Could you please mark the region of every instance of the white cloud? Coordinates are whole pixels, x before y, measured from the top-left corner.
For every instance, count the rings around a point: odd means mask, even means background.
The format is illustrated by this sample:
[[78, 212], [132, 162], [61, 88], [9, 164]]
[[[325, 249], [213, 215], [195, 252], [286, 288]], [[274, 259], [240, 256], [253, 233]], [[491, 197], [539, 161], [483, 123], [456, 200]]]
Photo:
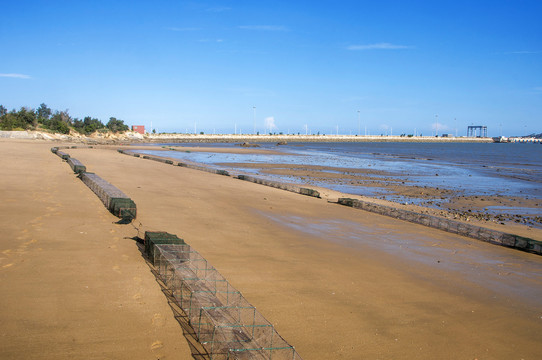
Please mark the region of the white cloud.
[[412, 48], [412, 46], [400, 45], [388, 43], [375, 43], [377, 44], [357, 45], [351, 45], [346, 48], [349, 50], [387, 50], [404, 49], [408, 49]]
[[4, 74], [0, 74], [0, 77], [15, 78], [24, 79], [28, 79], [32, 78], [28, 75], [23, 74], [9, 73], [2, 73]]
[[243, 26], [239, 26], [240, 29], [247, 30], [270, 31], [288, 31], [288, 29], [286, 26], [278, 25], [245, 25]]
[[265, 128], [269, 131], [271, 131], [277, 128], [274, 117], [267, 117], [265, 120]]

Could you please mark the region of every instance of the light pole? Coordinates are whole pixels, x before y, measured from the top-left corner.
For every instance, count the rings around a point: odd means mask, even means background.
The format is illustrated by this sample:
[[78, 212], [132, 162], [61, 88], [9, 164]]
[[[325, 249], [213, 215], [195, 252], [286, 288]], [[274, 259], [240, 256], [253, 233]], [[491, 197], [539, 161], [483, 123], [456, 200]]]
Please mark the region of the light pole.
[[457, 122], [455, 117], [454, 119], [455, 135], [456, 138], [458, 134], [457, 127]]
[[436, 116], [436, 137], [438, 137], [438, 114], [434, 115]]
[[360, 110], [357, 111], [358, 115], [358, 136], [362, 135], [360, 133]]
[[254, 136], [256, 133], [256, 125], [255, 114], [256, 108], [257, 107], [253, 106], [253, 115], [254, 131]]

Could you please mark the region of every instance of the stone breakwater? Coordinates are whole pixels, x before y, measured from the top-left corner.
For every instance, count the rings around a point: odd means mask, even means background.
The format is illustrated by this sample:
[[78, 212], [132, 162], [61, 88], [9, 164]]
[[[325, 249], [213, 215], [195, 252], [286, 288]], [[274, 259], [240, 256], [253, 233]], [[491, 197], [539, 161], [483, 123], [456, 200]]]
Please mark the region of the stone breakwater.
[[411, 137], [399, 136], [366, 136], [344, 135], [260, 135], [240, 134], [236, 135], [230, 134], [213, 135], [197, 134], [150, 134], [145, 136], [145, 140], [149, 142], [162, 143], [245, 143], [272, 142], [284, 144], [290, 142], [420, 142], [443, 143], [463, 142], [476, 143], [491, 143], [494, 141], [490, 138], [454, 137], [431, 137], [415, 136]]

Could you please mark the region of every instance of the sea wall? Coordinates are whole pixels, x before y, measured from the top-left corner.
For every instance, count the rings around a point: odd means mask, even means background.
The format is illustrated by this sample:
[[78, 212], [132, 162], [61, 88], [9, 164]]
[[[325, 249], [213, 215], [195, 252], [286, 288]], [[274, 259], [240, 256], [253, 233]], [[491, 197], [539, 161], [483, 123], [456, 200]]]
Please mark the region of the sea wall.
[[104, 133], [97, 132], [91, 135], [84, 135], [74, 132], [68, 135], [38, 131], [0, 131], [0, 138], [70, 142], [89, 144], [102, 144], [157, 143], [236, 143], [251, 142], [255, 143], [270, 142], [280, 143], [295, 142], [442, 142], [446, 143], [455, 142], [464, 142], [487, 143], [493, 142], [492, 138], [462, 137], [408, 136], [378, 135], [338, 135], [328, 134], [324, 135], [294, 134], [283, 135], [277, 134], [271, 135], [239, 134], [176, 134], [172, 133], [150, 134], [143, 135], [135, 132], [115, 133]]
[[449, 143], [457, 142], [482, 143], [493, 143], [493, 138], [457, 137], [411, 136], [381, 136], [363, 135], [359, 136], [353, 135], [263, 135], [241, 134], [237, 135], [229, 134], [222, 134], [218, 135], [208, 134], [150, 134], [146, 136], [145, 140], [149, 142], [160, 143], [216, 143], [220, 142], [225, 143], [250, 143], [273, 142], [279, 143], [298, 142], [416, 142]]

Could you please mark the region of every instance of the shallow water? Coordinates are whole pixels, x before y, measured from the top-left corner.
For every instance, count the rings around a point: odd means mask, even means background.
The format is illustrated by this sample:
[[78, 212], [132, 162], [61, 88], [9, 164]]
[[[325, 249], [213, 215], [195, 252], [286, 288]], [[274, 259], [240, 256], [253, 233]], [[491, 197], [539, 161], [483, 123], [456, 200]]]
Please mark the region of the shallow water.
[[[542, 199], [542, 145], [536, 144], [450, 143], [295, 143], [278, 147], [274, 144], [262, 143], [260, 148], [278, 150], [288, 155], [208, 153], [175, 151], [168, 152], [169, 157], [201, 163], [235, 172], [260, 174], [258, 170], [234, 167], [233, 163], [319, 165], [323, 166], [388, 171], [390, 180], [405, 181], [410, 185], [425, 186], [456, 191], [466, 196], [473, 195], [491, 195], [514, 196]], [[346, 184], [333, 184], [315, 179], [310, 179], [311, 184], [358, 195], [386, 195], [386, 190]], [[264, 174], [267, 178], [297, 182], [308, 182], [297, 177]], [[234, 147], [234, 144], [208, 144], [217, 147]], [[161, 155], [153, 150], [146, 150], [141, 152], [157, 155]]]

